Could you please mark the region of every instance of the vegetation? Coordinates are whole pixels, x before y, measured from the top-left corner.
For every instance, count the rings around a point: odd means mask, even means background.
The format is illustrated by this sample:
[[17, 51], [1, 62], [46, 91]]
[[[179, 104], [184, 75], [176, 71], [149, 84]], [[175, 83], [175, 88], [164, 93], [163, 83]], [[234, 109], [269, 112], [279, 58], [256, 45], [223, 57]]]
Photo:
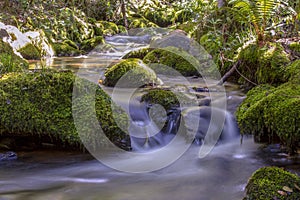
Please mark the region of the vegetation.
[[198, 66], [199, 68], [199, 63], [193, 56], [188, 54], [186, 51], [178, 49], [179, 48], [173, 47], [165, 47], [167, 48], [157, 49], [149, 52], [143, 59], [143, 61], [147, 64], [157, 73], [168, 74], [169, 74], [173, 72], [169, 69], [172, 68], [178, 72], [185, 76], [199, 75], [199, 73], [197, 69]]
[[239, 70], [241, 74], [243, 74], [247, 79], [240, 77], [238, 81], [242, 84], [250, 83], [263, 84], [267, 83], [276, 85], [287, 81], [284, 78], [284, 73], [286, 65], [290, 62], [288, 55], [284, 50], [281, 44], [277, 43], [267, 43], [262, 47], [256, 44], [251, 43], [241, 49], [238, 55], [238, 60], [240, 60]]
[[153, 104], [158, 104], [162, 106], [167, 110], [168, 110], [175, 107], [179, 107], [180, 105], [180, 103], [176, 95], [171, 91], [160, 89], [156, 89], [154, 90], [150, 90], [147, 94], [143, 95], [141, 100], [142, 102], [144, 101]]
[[[83, 148], [80, 138], [76, 130], [72, 114], [72, 95], [75, 77], [72, 72], [64, 71], [66, 72], [44, 71], [45, 72], [25, 73], [9, 73], [3, 76], [0, 80], [0, 108], [1, 112], [0, 125], [0, 138], [5, 138], [7, 137], [17, 139], [22, 138], [20, 146], [28, 137], [30, 142], [40, 144], [43, 142], [52, 143], [58, 147]], [[110, 98], [97, 85], [93, 84], [88, 81], [83, 79], [79, 79], [79, 84], [77, 83], [76, 87], [78, 91], [96, 87], [95, 103], [96, 115], [104, 132], [111, 141], [122, 148], [129, 149], [131, 144], [120, 141], [129, 139], [127, 135], [121, 130], [117, 126], [112, 115], [111, 104]], [[86, 137], [94, 143], [93, 136], [87, 134]], [[126, 115], [120, 111], [119, 117], [126, 119]], [[83, 105], [88, 97], [84, 96], [81, 99]], [[87, 107], [80, 106], [80, 110]], [[98, 145], [103, 145], [100, 140]], [[80, 112], [75, 109], [74, 112]], [[118, 121], [127, 121], [123, 119]]]
[[250, 178], [246, 187], [246, 196], [243, 200], [260, 200], [271, 199], [290, 200], [294, 200], [298, 199], [300, 195], [300, 191], [299, 187], [300, 183], [300, 177], [294, 174], [277, 167], [265, 167], [256, 171]]
[[300, 89], [299, 80], [285, 83], [276, 88], [268, 85], [261, 85], [256, 87], [248, 92], [246, 100], [241, 104], [237, 112], [237, 119], [242, 134], [254, 134], [257, 142], [266, 142], [271, 143], [280, 141], [287, 146], [290, 153], [295, 153], [297, 148], [299, 148], [300, 134], [300, 129], [298, 121], [300, 120], [300, 106]]
[[[109, 44], [105, 44], [105, 37], [121, 33], [130, 34], [129, 28], [160, 27], [167, 27], [174, 30], [175, 35], [181, 31], [183, 38], [190, 37], [202, 45], [216, 64], [222, 75], [232, 71], [229, 80], [240, 84], [249, 90], [246, 98], [236, 112], [238, 123], [242, 134], [253, 134], [256, 142], [285, 144], [290, 154], [299, 153], [300, 143], [300, 43], [300, 2], [296, 0], [194, 0], [190, 1], [168, 0], [140, 0], [124, 1], [101, 0], [85, 1], [81, 0], [63, 1], [27, 0], [10, 1], [0, 1], [0, 22], [17, 27], [22, 32], [37, 31], [52, 45], [56, 56], [77, 56], [98, 48], [109, 51], [114, 51]], [[107, 137], [116, 145], [126, 150], [130, 150], [130, 138], [118, 125], [127, 128], [127, 117], [122, 110], [112, 103], [108, 95], [97, 85], [80, 78], [75, 83], [75, 75], [66, 71], [62, 72], [52, 71], [44, 68], [39, 72], [28, 72], [28, 62], [20, 57], [6, 41], [9, 39], [15, 42], [16, 36], [0, 28], [0, 139], [13, 139], [18, 147], [27, 142], [38, 144], [51, 143], [59, 147], [83, 148], [82, 141], [87, 142], [94, 147], [105, 145], [103, 139], [95, 140], [94, 128], [100, 124]], [[105, 73], [104, 85], [108, 86], [131, 87], [151, 85], [159, 82], [155, 73], [169, 74], [178, 72], [185, 76], [200, 76], [199, 71], [207, 74], [215, 71], [211, 67], [201, 68], [208, 59], [203, 64], [201, 55], [191, 55], [189, 39], [183, 41], [178, 37], [179, 42], [187, 44], [188, 48], [165, 47], [172, 46], [175, 37], [170, 37], [167, 45], [159, 49], [146, 48], [131, 52], [124, 56], [122, 61], [108, 68]], [[245, 200], [256, 199], [299, 199], [300, 177], [278, 168], [268, 167], [256, 171], [248, 182]], [[190, 101], [184, 96], [176, 95], [171, 91], [159, 89], [151, 89], [140, 99], [151, 104], [158, 104], [168, 110]], [[38, 40], [31, 43], [18, 50], [24, 59], [41, 59], [45, 54]], [[78, 136], [74, 120], [74, 113], [79, 115], [80, 121], [84, 122], [79, 131], [86, 134]], [[166, 116], [159, 112], [153, 114], [155, 122], [160, 123]], [[73, 88], [78, 92], [80, 98], [72, 99]], [[95, 96], [86, 96], [85, 91], [95, 90]], [[88, 120], [96, 113], [96, 124]], [[116, 112], [117, 116], [112, 116], [112, 111]], [[95, 102], [91, 108], [90, 102]], [[116, 85], [121, 80], [122, 84]]]
[[[105, 72], [105, 74], [104, 85], [113, 87], [117, 85], [119, 87], [142, 87], [146, 85], [157, 83], [157, 78], [155, 73], [142, 62], [142, 60], [132, 58], [130, 59], [124, 60], [108, 68]], [[118, 82], [122, 77], [122, 79], [119, 84]]]
[[13, 72], [22, 71], [28, 68], [28, 62], [15, 54], [12, 48], [8, 43], [4, 42], [0, 39], [0, 77], [4, 74], [9, 72]]
[[20, 52], [20, 53], [24, 59], [31, 60], [40, 60], [41, 58], [41, 53], [38, 49], [38, 48], [33, 45], [34, 44], [29, 43], [18, 51]]

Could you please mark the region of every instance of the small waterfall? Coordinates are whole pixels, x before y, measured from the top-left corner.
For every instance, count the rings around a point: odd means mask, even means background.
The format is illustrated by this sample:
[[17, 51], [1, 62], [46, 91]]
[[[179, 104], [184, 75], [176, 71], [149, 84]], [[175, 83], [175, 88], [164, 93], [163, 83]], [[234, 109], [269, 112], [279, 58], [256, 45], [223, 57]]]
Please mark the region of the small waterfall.
[[[206, 106], [202, 106], [198, 107], [193, 107], [185, 109], [182, 114], [184, 119], [185, 125], [187, 128], [187, 136], [195, 135], [195, 143], [201, 145], [203, 140], [209, 141], [212, 140], [218, 140], [219, 143], [230, 141], [235, 138], [239, 135], [239, 131], [236, 120], [232, 114], [228, 111], [212, 107]], [[207, 135], [209, 128], [211, 131], [210, 135]], [[213, 118], [213, 113], [217, 117]]]
[[131, 120], [129, 129], [131, 140], [131, 146], [134, 151], [144, 151], [153, 150], [164, 146], [170, 142], [174, 137], [177, 132], [179, 124], [180, 118], [180, 111], [175, 109], [170, 111], [165, 121], [163, 121], [163, 125], [159, 125], [154, 122], [155, 120], [149, 116], [149, 107], [146, 103], [137, 101], [133, 101], [129, 107], [129, 112]]

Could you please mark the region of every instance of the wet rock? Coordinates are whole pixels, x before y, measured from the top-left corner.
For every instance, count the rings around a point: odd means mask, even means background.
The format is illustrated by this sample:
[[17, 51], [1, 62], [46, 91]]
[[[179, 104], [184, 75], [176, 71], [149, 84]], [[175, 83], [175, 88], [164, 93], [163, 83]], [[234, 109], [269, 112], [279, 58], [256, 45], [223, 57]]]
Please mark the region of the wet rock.
[[16, 153], [11, 151], [7, 151], [9, 152], [1, 153], [0, 154], [0, 161], [5, 161], [16, 160], [18, 158]]

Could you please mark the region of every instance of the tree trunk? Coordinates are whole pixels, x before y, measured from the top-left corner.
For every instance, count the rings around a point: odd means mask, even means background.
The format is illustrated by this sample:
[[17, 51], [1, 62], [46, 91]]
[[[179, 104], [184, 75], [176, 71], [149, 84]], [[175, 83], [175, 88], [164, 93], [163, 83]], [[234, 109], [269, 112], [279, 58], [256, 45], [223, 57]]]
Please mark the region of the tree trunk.
[[126, 9], [125, 0], [120, 0], [121, 6], [121, 11], [123, 16], [124, 24], [125, 27], [128, 28], [128, 23], [126, 13]]

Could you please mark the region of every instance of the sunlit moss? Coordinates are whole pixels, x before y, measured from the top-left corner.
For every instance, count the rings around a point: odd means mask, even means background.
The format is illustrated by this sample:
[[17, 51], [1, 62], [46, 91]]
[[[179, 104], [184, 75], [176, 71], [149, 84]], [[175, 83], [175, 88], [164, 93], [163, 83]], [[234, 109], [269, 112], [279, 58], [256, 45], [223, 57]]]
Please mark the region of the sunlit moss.
[[23, 71], [23, 70], [28, 68], [28, 62], [15, 54], [13, 51], [12, 47], [7, 43], [3, 42], [0, 38], [0, 75], [3, 74], [10, 72]]
[[237, 119], [242, 134], [254, 134], [256, 141], [261, 142], [267, 142], [271, 143], [280, 141], [287, 146], [290, 153], [294, 153], [299, 146], [300, 142], [300, 87], [299, 83], [291, 81], [281, 85], [277, 88], [267, 85], [261, 85], [254, 88], [247, 93], [247, 97], [237, 110]]
[[23, 58], [24, 58], [28, 60], [40, 60], [41, 58], [41, 52], [37, 47], [36, 48], [33, 44], [29, 43], [20, 49], [19, 50], [19, 51]]
[[134, 58], [143, 59], [149, 52], [153, 50], [152, 48], [142, 48], [137, 50], [131, 51], [122, 57], [124, 58], [122, 59]]
[[142, 61], [142, 60], [132, 58], [130, 59], [124, 60], [108, 68], [105, 72], [105, 76], [104, 85], [111, 86], [115, 86], [122, 77], [123, 77], [123, 79], [122, 84], [118, 85], [120, 87], [141, 87], [146, 85], [155, 83], [157, 82], [157, 78], [155, 72], [146, 66]]
[[[12, 73], [4, 75], [0, 80], [0, 93], [6, 94], [0, 96], [0, 110], [1, 114], [0, 123], [0, 137], [8, 137], [17, 138], [21, 137], [28, 138], [32, 138], [32, 142], [45, 142], [52, 143], [58, 147], [82, 148], [81, 139], [91, 140], [94, 136], [87, 133], [92, 133], [89, 126], [86, 126], [86, 136], [80, 138], [74, 125], [73, 112], [77, 113], [83, 111], [87, 108], [86, 103], [89, 102], [90, 95], [85, 95], [86, 90], [95, 89], [95, 95], [91, 99], [95, 106], [95, 110], [87, 113], [83, 112], [91, 118], [95, 113], [101, 127], [108, 138], [114, 143], [122, 148], [130, 148], [130, 143], [128, 135], [123, 132], [117, 125], [112, 114], [111, 101], [110, 97], [97, 85], [86, 80], [78, 78], [76, 88], [81, 98], [75, 99], [80, 102], [79, 106], [72, 108], [72, 96], [74, 87], [75, 75], [71, 72], [66, 72], [44, 71], [45, 72], [27, 73]], [[115, 111], [119, 117], [118, 122], [127, 122], [127, 115], [121, 110], [117, 108]], [[100, 145], [102, 141], [92, 141]], [[85, 119], [84, 123], [88, 123], [90, 120]]]
[[255, 83], [259, 84], [263, 84], [267, 83], [277, 85], [286, 81], [284, 78], [284, 68], [290, 61], [287, 54], [281, 44], [277, 43], [266, 43], [264, 47], [259, 47], [258, 45], [253, 43], [248, 45], [242, 49], [239, 53], [238, 58], [241, 62], [238, 68], [241, 74], [247, 78], [248, 80], [245, 80], [243, 77], [240, 77], [239, 82], [243, 84], [247, 83], [247, 85], [249, 80]]
[[96, 46], [100, 44], [104, 44], [105, 42], [104, 38], [101, 36], [96, 36], [96, 37], [83, 41], [82, 44], [81, 49], [85, 50], [86, 51], [90, 51], [96, 47]]
[[246, 197], [242, 200], [269, 200], [273, 199], [284, 200], [294, 200], [299, 199], [300, 195], [300, 191], [298, 187], [300, 186], [300, 180], [299, 176], [284, 170], [280, 168], [274, 167], [265, 167], [260, 169], [253, 173], [247, 184], [246, 189]]
[[172, 68], [180, 73], [185, 76], [199, 75], [197, 68], [200, 64], [199, 63], [193, 56], [188, 54], [186, 51], [178, 49], [179, 48], [173, 47], [167, 47], [163, 49], [156, 49], [152, 51], [149, 52], [143, 59], [143, 61], [156, 71], [157, 73], [168, 74], [172, 73], [173, 72], [168, 69]]
[[54, 50], [56, 56], [74, 56], [82, 54], [84, 52], [82, 52], [76, 48], [75, 48], [72, 46], [70, 46], [68, 40], [67, 42], [57, 43], [52, 44], [52, 46]]

